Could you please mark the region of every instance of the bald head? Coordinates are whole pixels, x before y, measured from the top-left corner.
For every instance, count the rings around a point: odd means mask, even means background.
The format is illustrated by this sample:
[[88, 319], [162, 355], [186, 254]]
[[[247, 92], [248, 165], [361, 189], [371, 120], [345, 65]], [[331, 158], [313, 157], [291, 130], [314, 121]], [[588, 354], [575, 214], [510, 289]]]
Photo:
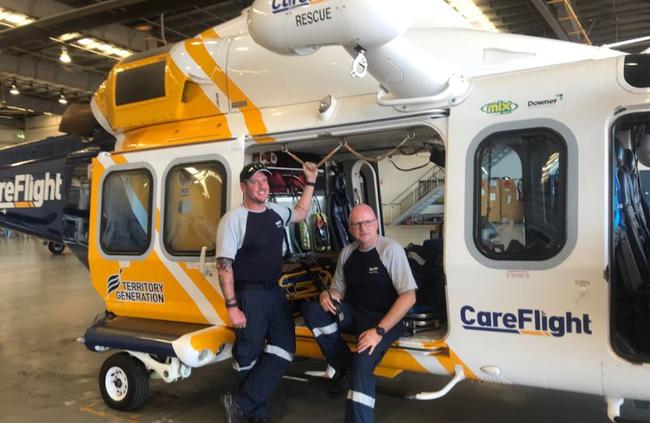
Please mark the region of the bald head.
[[376, 215], [374, 211], [371, 207], [366, 204], [361, 204], [354, 206], [351, 210], [349, 218], [350, 221], [360, 221], [371, 220], [376, 219]]
[[376, 215], [373, 209], [369, 206], [365, 204], [361, 204], [352, 208], [349, 218], [349, 223], [350, 231], [362, 250], [366, 250], [374, 248], [379, 236], [378, 231], [378, 223]]

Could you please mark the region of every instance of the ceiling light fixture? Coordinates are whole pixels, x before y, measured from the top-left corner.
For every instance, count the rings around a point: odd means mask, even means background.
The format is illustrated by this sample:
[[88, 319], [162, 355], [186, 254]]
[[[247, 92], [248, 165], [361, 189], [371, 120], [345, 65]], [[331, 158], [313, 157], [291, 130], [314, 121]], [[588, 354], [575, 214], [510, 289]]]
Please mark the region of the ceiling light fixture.
[[11, 86], [10, 91], [9, 89], [10, 94], [15, 95], [19, 95], [20, 93], [20, 92], [17, 87], [15, 83], [14, 82]]
[[[135, 52], [91, 37], [86, 37], [77, 32], [63, 34], [58, 37], [50, 37], [50, 40], [61, 43], [67, 42], [69, 46], [85, 50], [92, 53], [117, 60], [121, 60], [129, 56]], [[0, 28], [7, 27], [13, 28], [31, 23], [37, 20], [21, 13], [15, 13], [0, 6]], [[67, 51], [64, 55], [63, 50], [59, 58], [64, 63], [71, 63], [71, 58]]]
[[472, 25], [481, 29], [489, 31], [498, 32], [497, 28], [475, 3], [473, 0], [447, 0], [447, 3], [451, 6], [467, 20]]
[[64, 63], [68, 64], [72, 62], [72, 60], [70, 56], [66, 47], [62, 47], [60, 57], [59, 55], [59, 60]]
[[57, 39], [62, 42], [67, 42], [82, 37], [82, 34], [77, 32], [73, 32], [75, 33], [67, 33], [60, 35]]
[[20, 13], [16, 13], [0, 7], [0, 24], [10, 27], [22, 26], [35, 21], [26, 15]]
[[67, 104], [68, 104], [68, 102], [66, 98], [62, 92], [58, 100], [59, 103], [64, 105]]
[[147, 23], [140, 23], [135, 26], [134, 29], [141, 32], [147, 32], [152, 30], [153, 28], [153, 26], [151, 24]]
[[124, 59], [134, 53], [132, 51], [115, 46], [115, 45], [98, 40], [91, 37], [84, 37], [71, 43], [72, 46], [101, 55], [119, 59]]

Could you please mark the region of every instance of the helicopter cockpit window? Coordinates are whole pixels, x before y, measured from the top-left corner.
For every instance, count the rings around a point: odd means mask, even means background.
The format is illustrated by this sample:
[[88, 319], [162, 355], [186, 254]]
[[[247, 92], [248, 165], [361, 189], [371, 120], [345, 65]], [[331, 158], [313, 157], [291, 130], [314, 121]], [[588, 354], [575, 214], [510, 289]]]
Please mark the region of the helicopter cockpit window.
[[637, 88], [646, 88], [650, 87], [650, 55], [646, 54], [633, 54], [629, 55], [626, 55], [624, 61], [624, 77], [628, 84]]
[[566, 242], [566, 144], [556, 132], [543, 129], [528, 130], [493, 134], [480, 144], [475, 160], [475, 204], [479, 205], [475, 211], [474, 238], [480, 252], [489, 258], [496, 260], [546, 260], [557, 254]]
[[102, 200], [100, 238], [101, 247], [105, 253], [113, 255], [138, 255], [144, 253], [149, 247], [151, 236], [151, 214], [153, 186], [151, 173], [143, 168], [135, 170], [117, 171], [109, 174], [105, 179], [102, 192]]
[[168, 252], [174, 255], [193, 256], [199, 255], [203, 246], [208, 248], [207, 254], [212, 256], [215, 252], [216, 234], [218, 223], [225, 210], [226, 179], [224, 167], [219, 162], [204, 162], [195, 164], [185, 164], [173, 167], [168, 174], [166, 180], [165, 214], [164, 221], [164, 243]]
[[[164, 60], [142, 66], [140, 66], [118, 72], [116, 77], [115, 102], [117, 106], [163, 97], [165, 96], [165, 79], [166, 63]], [[146, 80], [146, 84], [141, 82]]]

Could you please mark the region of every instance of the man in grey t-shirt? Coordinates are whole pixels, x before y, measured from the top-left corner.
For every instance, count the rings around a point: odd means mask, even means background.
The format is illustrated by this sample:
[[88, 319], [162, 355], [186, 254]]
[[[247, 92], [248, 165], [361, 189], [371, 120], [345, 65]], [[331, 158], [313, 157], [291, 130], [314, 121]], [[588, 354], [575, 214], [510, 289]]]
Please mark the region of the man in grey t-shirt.
[[240, 185], [244, 196], [242, 205], [225, 214], [219, 224], [217, 235], [217, 247], [218, 275], [228, 312], [229, 324], [235, 328], [236, 338], [233, 348], [233, 367], [237, 373], [239, 381], [239, 391], [234, 395], [227, 393], [222, 397], [226, 423], [238, 423], [247, 420], [251, 423], [263, 423], [268, 421], [267, 400], [290, 365], [295, 351], [294, 321], [284, 293], [277, 283], [281, 273], [282, 261], [282, 247], [285, 226], [305, 219], [309, 212], [318, 171], [315, 164], [308, 162], [302, 167], [306, 180], [302, 195], [293, 210], [268, 202], [269, 188], [267, 177], [270, 173], [262, 163], [246, 164], [240, 174]]
[[[328, 392], [332, 397], [342, 394], [351, 376], [351, 385], [347, 395], [345, 422], [372, 423], [374, 418], [375, 390], [376, 382], [373, 372], [392, 343], [400, 337], [403, 330], [402, 319], [416, 301], [415, 290], [417, 286], [413, 277], [403, 248], [397, 242], [378, 235], [378, 222], [373, 210], [368, 205], [358, 205], [351, 210], [349, 221], [350, 231], [356, 242], [344, 247], [339, 257], [332, 287], [320, 294], [319, 302], [307, 303], [303, 310], [304, 317], [329, 364], [335, 369], [336, 373]], [[353, 354], [341, 337], [340, 332], [357, 334], [357, 349]]]

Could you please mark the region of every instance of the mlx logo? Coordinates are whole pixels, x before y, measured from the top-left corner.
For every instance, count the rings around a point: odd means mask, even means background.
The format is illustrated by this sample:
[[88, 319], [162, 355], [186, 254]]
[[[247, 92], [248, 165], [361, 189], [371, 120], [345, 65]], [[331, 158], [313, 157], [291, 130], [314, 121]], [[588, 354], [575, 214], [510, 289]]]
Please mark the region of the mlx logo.
[[518, 104], [511, 101], [498, 100], [498, 101], [493, 102], [483, 105], [480, 110], [487, 114], [494, 115], [494, 114], [503, 115], [510, 114], [516, 110], [520, 106]]

